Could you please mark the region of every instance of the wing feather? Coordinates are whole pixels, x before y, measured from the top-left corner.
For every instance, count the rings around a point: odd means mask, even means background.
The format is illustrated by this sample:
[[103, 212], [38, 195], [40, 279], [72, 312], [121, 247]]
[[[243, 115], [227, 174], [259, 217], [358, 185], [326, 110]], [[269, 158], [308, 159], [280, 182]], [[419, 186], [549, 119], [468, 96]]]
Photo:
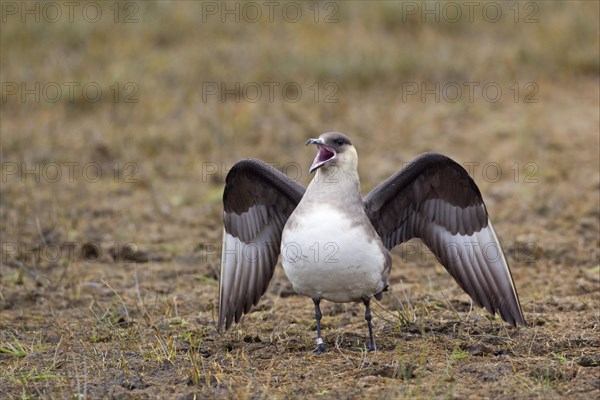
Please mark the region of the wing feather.
[[480, 192], [475, 183], [461, 166], [449, 158], [438, 153], [424, 153], [404, 169], [393, 175], [370, 192], [364, 199], [365, 209], [373, 225], [388, 249], [417, 236], [430, 248], [441, 263], [477, 305], [484, 307], [492, 314], [498, 313], [504, 320], [514, 326], [525, 322], [518, 297], [507, 261], [489, 217]]
[[302, 198], [305, 189], [282, 173], [262, 161], [251, 159], [247, 159], [236, 163], [228, 173], [223, 197], [224, 211], [224, 225], [221, 267], [218, 329], [228, 329], [234, 321], [238, 322], [243, 314], [248, 313], [253, 305], [257, 304], [269, 285], [278, 259], [282, 230], [289, 216]]

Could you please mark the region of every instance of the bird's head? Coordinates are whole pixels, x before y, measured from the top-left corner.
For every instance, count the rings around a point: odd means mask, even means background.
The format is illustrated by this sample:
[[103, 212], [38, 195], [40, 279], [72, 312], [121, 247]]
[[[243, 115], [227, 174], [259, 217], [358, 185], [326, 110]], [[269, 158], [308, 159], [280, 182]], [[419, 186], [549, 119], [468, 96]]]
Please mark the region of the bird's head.
[[318, 147], [318, 152], [309, 170], [309, 174], [322, 167], [324, 169], [338, 168], [349, 171], [356, 171], [358, 162], [357, 153], [349, 138], [344, 134], [336, 132], [328, 132], [320, 135], [318, 139], [308, 139], [305, 145], [314, 144]]

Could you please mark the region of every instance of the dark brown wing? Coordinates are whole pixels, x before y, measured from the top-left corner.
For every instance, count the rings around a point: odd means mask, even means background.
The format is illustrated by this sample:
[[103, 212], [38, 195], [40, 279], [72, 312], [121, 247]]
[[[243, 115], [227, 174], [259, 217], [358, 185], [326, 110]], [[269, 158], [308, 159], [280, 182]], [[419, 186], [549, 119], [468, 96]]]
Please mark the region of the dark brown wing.
[[237, 323], [243, 314], [249, 312], [250, 308], [257, 303], [266, 290], [274, 272], [280, 250], [282, 230], [288, 218], [303, 196], [305, 189], [282, 173], [262, 161], [254, 159], [245, 159], [235, 164], [227, 175], [223, 197], [224, 211], [224, 225], [220, 283], [219, 316], [218, 326], [219, 332], [224, 325], [227, 330], [235, 319]]
[[506, 258], [490, 220], [480, 192], [475, 183], [461, 166], [448, 157], [435, 153], [425, 153], [371, 191], [364, 199], [366, 212], [385, 245], [389, 249], [414, 237], [420, 238], [433, 252], [440, 262], [479, 306], [484, 307], [492, 314], [498, 312], [504, 320], [513, 325], [525, 323], [517, 294]]

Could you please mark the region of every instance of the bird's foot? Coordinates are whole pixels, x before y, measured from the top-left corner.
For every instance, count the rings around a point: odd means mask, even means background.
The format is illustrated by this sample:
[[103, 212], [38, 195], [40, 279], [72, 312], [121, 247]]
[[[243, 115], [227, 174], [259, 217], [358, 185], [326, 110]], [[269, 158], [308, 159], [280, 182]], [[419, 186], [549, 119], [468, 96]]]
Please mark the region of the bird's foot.
[[319, 344], [318, 344], [316, 348], [313, 351], [313, 353], [318, 355], [323, 353], [327, 350], [326, 349], [323, 343]]
[[369, 343], [367, 346], [367, 351], [369, 352], [376, 351], [376, 347], [374, 343]]
[[318, 337], [317, 340], [317, 347], [314, 351], [313, 349], [313, 353], [317, 354], [317, 355], [322, 353], [326, 351], [326, 349], [323, 341], [322, 338]]

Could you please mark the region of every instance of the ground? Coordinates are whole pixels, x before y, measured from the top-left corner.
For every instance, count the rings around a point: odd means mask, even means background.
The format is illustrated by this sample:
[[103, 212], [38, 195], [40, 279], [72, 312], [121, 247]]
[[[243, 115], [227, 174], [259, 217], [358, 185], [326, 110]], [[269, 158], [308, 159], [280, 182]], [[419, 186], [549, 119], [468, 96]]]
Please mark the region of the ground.
[[[66, 3], [2, 2], [0, 67], [2, 72], [1, 149], [0, 398], [596, 398], [600, 396], [599, 133], [599, 6], [597, 2], [488, 2], [469, 6], [463, 3], [381, 2], [374, 3], [294, 2], [266, 4], [199, 2], [81, 2], [70, 13]], [[514, 329], [475, 306], [417, 239], [394, 249], [389, 292], [373, 308], [377, 352], [365, 352], [367, 331], [362, 304], [322, 304], [326, 354], [312, 355], [315, 340], [312, 300], [295, 294], [279, 266], [265, 296], [242, 321], [221, 335], [216, 330], [223, 188], [226, 172], [241, 157], [260, 157], [306, 186], [315, 149], [303, 146], [306, 139], [334, 129], [349, 134], [357, 148], [363, 194], [425, 150], [442, 152], [466, 167], [480, 189], [508, 257], [528, 326]]]

